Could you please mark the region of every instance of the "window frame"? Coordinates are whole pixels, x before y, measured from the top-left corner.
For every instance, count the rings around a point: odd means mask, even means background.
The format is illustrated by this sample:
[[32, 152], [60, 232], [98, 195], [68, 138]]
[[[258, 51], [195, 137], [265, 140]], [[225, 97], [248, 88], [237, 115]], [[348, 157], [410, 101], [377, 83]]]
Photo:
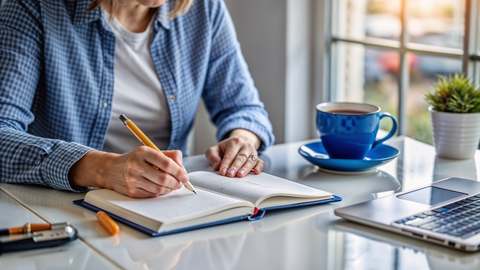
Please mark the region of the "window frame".
[[[367, 37], [361, 40], [352, 38], [347, 38], [335, 36], [339, 21], [335, 15], [340, 14], [339, 9], [339, 1], [331, 0], [324, 0], [322, 3], [323, 10], [330, 11], [319, 13], [326, 15], [322, 20], [316, 23], [321, 25], [318, 29], [327, 28], [327, 31], [320, 31], [317, 35], [322, 35], [327, 45], [322, 58], [318, 58], [328, 65], [329, 74], [327, 76], [324, 71], [321, 77], [328, 78], [323, 85], [318, 85], [324, 101], [331, 101], [335, 99], [337, 88], [337, 81], [340, 79], [336, 73], [339, 56], [337, 48], [339, 44], [358, 44], [369, 48], [384, 49], [395, 51], [399, 53], [400, 57], [400, 70], [398, 84], [398, 122], [399, 124], [398, 135], [406, 135], [408, 122], [406, 108], [407, 97], [406, 97], [409, 85], [409, 67], [407, 63], [407, 54], [410, 53], [458, 59], [462, 61], [462, 72], [477, 83], [480, 81], [480, 0], [465, 0], [465, 22], [463, 43], [463, 49], [449, 48], [408, 42], [406, 28], [407, 16], [406, 12], [407, 8], [407, 0], [401, 0], [400, 21], [401, 19], [401, 33], [398, 41], [378, 38]], [[322, 49], [317, 44], [316, 49]]]

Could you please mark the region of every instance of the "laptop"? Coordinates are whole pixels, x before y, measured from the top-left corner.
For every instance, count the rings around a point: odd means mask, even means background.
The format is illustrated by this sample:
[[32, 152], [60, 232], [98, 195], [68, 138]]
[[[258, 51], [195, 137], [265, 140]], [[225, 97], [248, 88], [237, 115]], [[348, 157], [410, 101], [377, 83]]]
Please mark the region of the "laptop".
[[348, 220], [390, 231], [465, 251], [476, 251], [480, 249], [480, 182], [459, 178], [448, 178], [424, 187], [345, 207], [339, 208], [334, 211], [336, 215]]

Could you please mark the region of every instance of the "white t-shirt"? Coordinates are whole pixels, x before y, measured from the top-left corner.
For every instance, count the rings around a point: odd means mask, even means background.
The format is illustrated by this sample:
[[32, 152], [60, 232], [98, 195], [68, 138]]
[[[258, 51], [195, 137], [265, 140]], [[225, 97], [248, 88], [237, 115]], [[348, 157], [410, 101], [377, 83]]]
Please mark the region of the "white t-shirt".
[[118, 153], [125, 153], [133, 150], [142, 144], [124, 125], [118, 117], [123, 113], [130, 119], [147, 135], [158, 148], [166, 149], [170, 143], [171, 125], [171, 118], [165, 94], [158, 76], [151, 56], [150, 47], [153, 37], [153, 19], [144, 33], [134, 33], [129, 31], [116, 19], [109, 20], [110, 14], [102, 9], [103, 16], [108, 23], [116, 39], [114, 59], [114, 91], [111, 115], [105, 141], [103, 147], [103, 151]]

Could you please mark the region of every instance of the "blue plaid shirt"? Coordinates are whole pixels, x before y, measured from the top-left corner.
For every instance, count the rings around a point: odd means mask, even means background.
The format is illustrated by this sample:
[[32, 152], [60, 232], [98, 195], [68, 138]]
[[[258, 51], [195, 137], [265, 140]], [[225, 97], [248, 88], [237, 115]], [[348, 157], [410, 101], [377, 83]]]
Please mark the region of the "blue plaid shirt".
[[[102, 148], [109, 121], [114, 88], [114, 59], [115, 39], [99, 9], [92, 12], [86, 12], [89, 0], [8, 0], [0, 10], [0, 182], [39, 184], [59, 189], [80, 191], [85, 189], [69, 186], [68, 175], [69, 168], [90, 150]], [[169, 149], [185, 149], [186, 139], [191, 128], [199, 101], [202, 96], [214, 123], [218, 126], [217, 139], [221, 141], [231, 130], [240, 128], [250, 130], [262, 139], [261, 152], [274, 143], [272, 128], [241, 53], [232, 22], [224, 3], [220, 0], [196, 0], [189, 13], [169, 21], [168, 15], [173, 6], [170, 0], [161, 6], [154, 25], [154, 39], [151, 46], [151, 54], [160, 80], [168, 100], [172, 123], [171, 137]]]

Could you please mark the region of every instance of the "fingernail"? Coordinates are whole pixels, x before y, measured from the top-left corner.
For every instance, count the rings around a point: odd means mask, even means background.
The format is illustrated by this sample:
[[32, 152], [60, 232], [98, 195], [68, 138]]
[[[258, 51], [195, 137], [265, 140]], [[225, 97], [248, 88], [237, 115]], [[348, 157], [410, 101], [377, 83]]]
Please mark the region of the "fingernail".
[[229, 174], [231, 175], [235, 175], [235, 170], [231, 169], [230, 171], [229, 169]]
[[180, 182], [177, 188], [178, 189], [182, 188], [183, 184]]
[[214, 169], [218, 164], [218, 162], [215, 162], [212, 166]]
[[240, 173], [242, 175], [244, 175], [245, 171], [242, 169], [241, 169], [237, 172]]
[[181, 180], [181, 183], [185, 183], [188, 182], [188, 176], [186, 175], [184, 175]]
[[225, 175], [227, 170], [227, 168], [223, 168], [221, 172], [222, 175]]

